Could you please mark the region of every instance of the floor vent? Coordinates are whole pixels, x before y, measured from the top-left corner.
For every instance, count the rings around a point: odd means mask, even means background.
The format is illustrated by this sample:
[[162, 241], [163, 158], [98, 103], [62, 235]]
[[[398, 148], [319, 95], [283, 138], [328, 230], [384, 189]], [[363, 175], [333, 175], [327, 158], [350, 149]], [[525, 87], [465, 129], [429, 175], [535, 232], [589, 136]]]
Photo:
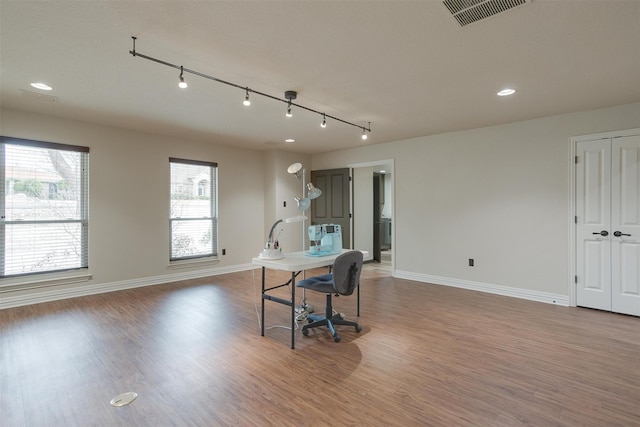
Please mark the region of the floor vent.
[[445, 0], [443, 3], [462, 27], [472, 23], [482, 20], [494, 15], [524, 4], [532, 0]]

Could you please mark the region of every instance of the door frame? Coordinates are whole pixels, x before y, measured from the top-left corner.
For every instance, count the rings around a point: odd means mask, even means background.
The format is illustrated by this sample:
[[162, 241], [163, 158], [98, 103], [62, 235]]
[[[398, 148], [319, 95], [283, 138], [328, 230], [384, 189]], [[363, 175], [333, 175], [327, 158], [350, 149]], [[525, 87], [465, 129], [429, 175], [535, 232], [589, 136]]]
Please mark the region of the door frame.
[[576, 175], [577, 169], [576, 164], [577, 146], [579, 142], [601, 139], [608, 139], [629, 136], [640, 135], [640, 128], [576, 136], [569, 139], [569, 198], [568, 202], [569, 208], [568, 226], [569, 232], [569, 240], [568, 244], [569, 252], [569, 269], [568, 284], [569, 306], [573, 307], [577, 307], [577, 293], [576, 274], [577, 276], [576, 263], [577, 252], [576, 243], [576, 225], [575, 221], [576, 213]]
[[[347, 164], [347, 167], [353, 169], [378, 166], [385, 166], [391, 175], [392, 211], [392, 216], [393, 220], [391, 226], [391, 276], [395, 276], [396, 256], [396, 227], [397, 223], [396, 218], [396, 192], [395, 163], [395, 159], [384, 159], [373, 161]], [[353, 222], [358, 215], [353, 208], [353, 180], [350, 195], [350, 202], [353, 214], [351, 220], [351, 226], [353, 232], [354, 226]]]

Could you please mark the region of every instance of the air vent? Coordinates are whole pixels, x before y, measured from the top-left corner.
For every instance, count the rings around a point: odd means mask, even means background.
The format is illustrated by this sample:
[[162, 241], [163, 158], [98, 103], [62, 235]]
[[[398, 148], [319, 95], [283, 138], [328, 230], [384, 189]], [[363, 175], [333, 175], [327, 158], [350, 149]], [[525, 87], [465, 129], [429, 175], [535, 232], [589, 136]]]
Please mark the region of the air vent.
[[482, 20], [494, 15], [524, 4], [532, 0], [445, 0], [443, 3], [462, 27], [472, 23]]

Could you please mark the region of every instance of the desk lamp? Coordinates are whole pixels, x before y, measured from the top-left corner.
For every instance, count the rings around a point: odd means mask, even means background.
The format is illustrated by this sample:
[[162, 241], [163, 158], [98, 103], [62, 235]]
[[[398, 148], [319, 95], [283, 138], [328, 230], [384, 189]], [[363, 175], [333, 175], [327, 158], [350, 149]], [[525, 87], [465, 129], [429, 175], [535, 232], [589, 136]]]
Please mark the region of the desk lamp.
[[275, 222], [272, 226], [269, 233], [267, 242], [266, 242], [265, 246], [259, 255], [259, 258], [264, 259], [270, 259], [272, 260], [281, 259], [284, 257], [280, 248], [278, 240], [278, 235], [274, 235], [274, 232], [277, 225], [282, 222], [289, 223], [299, 222], [303, 222], [308, 218], [303, 214], [297, 216], [284, 219], [280, 219]]

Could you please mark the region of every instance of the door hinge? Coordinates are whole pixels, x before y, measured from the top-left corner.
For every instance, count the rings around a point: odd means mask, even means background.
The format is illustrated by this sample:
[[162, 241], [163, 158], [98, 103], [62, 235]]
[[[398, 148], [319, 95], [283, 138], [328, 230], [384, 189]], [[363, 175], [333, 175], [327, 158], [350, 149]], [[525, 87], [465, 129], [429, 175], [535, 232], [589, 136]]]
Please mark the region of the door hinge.
[[352, 218], [352, 214], [350, 212], [349, 214], [349, 218], [351, 219]]
[[577, 224], [578, 222], [578, 218], [576, 215], [574, 218], [574, 223]]
[[575, 159], [575, 164], [578, 164], [578, 157], [576, 154]]
[[576, 276], [578, 275], [574, 276], [574, 281], [577, 285], [578, 281], [578, 276]]

